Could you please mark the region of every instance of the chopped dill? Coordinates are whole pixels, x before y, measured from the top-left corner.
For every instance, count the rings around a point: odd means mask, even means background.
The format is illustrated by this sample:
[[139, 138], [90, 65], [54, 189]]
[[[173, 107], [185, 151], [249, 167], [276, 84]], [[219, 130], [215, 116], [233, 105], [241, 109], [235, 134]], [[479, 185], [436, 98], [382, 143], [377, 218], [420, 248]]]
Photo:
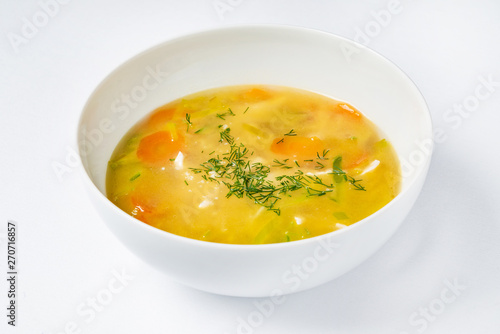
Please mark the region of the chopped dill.
[[317, 158], [321, 160], [328, 160], [328, 158], [326, 158], [326, 156], [330, 150], [328, 149], [324, 149], [321, 155], [321, 157], [319, 152], [317, 152]]
[[[292, 192], [301, 191], [308, 197], [320, 197], [332, 192], [335, 187], [334, 183], [346, 181], [353, 185], [355, 190], [366, 190], [359, 182], [361, 182], [346, 174], [341, 168], [341, 156], [336, 157], [333, 162], [333, 178], [335, 182], [330, 184], [317, 175], [307, 174], [300, 170], [301, 166], [297, 160], [293, 160], [295, 167], [288, 165], [289, 159], [278, 160], [274, 159], [272, 165], [266, 165], [259, 162], [251, 162], [250, 157], [255, 153], [247, 148], [243, 143], [237, 143], [231, 132], [230, 127], [220, 131], [219, 143], [229, 144], [229, 150], [221, 155], [214, 155], [215, 151], [209, 153], [210, 158], [197, 168], [189, 168], [195, 174], [200, 174], [205, 181], [221, 183], [227, 188], [226, 199], [234, 196], [238, 198], [248, 198], [256, 204], [264, 207], [280, 216], [281, 211], [278, 205], [279, 200], [285, 197], [290, 197]], [[289, 169], [295, 168], [294, 174], [290, 175], [283, 174], [273, 178], [269, 176], [272, 168]], [[327, 160], [326, 156], [330, 150], [325, 150], [317, 155], [319, 160]], [[322, 169], [326, 165], [316, 160], [315, 169]], [[286, 135], [293, 136], [297, 135], [293, 129]], [[221, 114], [222, 117], [235, 114], [229, 108], [230, 114]], [[306, 161], [312, 162], [312, 159]]]
[[190, 131], [189, 130], [189, 127], [192, 126], [191, 117], [192, 116], [188, 113], [186, 113], [185, 118], [185, 122], [187, 123], [187, 127], [186, 132]]
[[285, 163], [289, 160], [287, 159], [283, 160], [283, 162], [280, 161], [276, 159], [275, 159], [272, 161], [276, 164], [271, 166], [273, 167], [277, 167], [285, 169], [290, 169], [293, 168], [289, 166]]
[[284, 136], [295, 136], [297, 135], [294, 130], [295, 129], [291, 129], [288, 133], [284, 134]]
[[338, 156], [334, 159], [333, 164], [333, 168], [332, 172], [334, 179], [335, 183], [345, 182], [349, 182], [354, 188], [354, 190], [365, 191], [366, 191], [366, 188], [362, 185], [358, 183], [362, 181], [362, 179], [355, 179], [354, 177], [347, 175], [345, 171], [343, 171], [341, 167], [342, 157]]
[[325, 166], [321, 163], [318, 161], [316, 161], [316, 163], [317, 165], [313, 168], [318, 169], [323, 169]]
[[129, 180], [132, 181], [136, 180], [137, 178], [141, 176], [141, 175], [140, 171], [139, 173], [137, 173], [130, 178]]
[[230, 134], [230, 128], [227, 128], [221, 132], [220, 133], [220, 138], [219, 142], [224, 142], [225, 140], [228, 144], [233, 145], [234, 141], [234, 139]]
[[276, 144], [280, 144], [280, 143], [284, 142], [284, 138], [283, 138], [276, 143]]
[[223, 120], [225, 120], [225, 117], [230, 116], [236, 116], [236, 114], [230, 109], [232, 108], [228, 108], [228, 111], [224, 113], [217, 113], [216, 116], [217, 117]]
[[350, 176], [346, 176], [348, 177], [348, 181], [354, 188], [354, 190], [366, 191], [366, 188], [360, 184], [358, 183], [363, 180], [361, 179], [356, 180], [356, 179]]

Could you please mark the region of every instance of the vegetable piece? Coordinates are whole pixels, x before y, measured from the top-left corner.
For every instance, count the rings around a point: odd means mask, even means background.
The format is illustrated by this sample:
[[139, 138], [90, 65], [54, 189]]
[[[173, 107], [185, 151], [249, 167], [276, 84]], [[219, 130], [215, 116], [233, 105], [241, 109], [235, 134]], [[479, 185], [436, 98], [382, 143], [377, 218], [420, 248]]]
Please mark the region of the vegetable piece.
[[362, 114], [355, 108], [351, 105], [343, 102], [336, 105], [334, 110], [337, 113], [349, 116], [351, 119], [359, 121], [362, 119]]
[[333, 173], [334, 182], [338, 184], [344, 181], [345, 179], [345, 173], [342, 169], [342, 157], [340, 156], [336, 156], [333, 162], [333, 168], [332, 175]]
[[388, 143], [386, 139], [381, 139], [381, 140], [375, 143], [374, 145], [375, 149], [379, 150], [387, 148], [389, 144]]
[[289, 136], [282, 138], [278, 138], [274, 139], [271, 148], [272, 152], [296, 158], [312, 158], [316, 157], [317, 152], [322, 152], [324, 148], [323, 142], [317, 137]]
[[153, 224], [154, 219], [160, 215], [167, 214], [170, 210], [173, 195], [168, 194], [166, 195], [164, 190], [164, 186], [161, 182], [157, 182], [154, 177], [149, 177], [146, 175], [140, 175], [142, 176], [135, 181], [136, 183], [130, 193], [129, 201], [131, 207], [130, 211], [131, 215], [142, 221], [151, 225]]
[[183, 138], [178, 135], [180, 134], [174, 134], [170, 131], [159, 131], [143, 138], [140, 142], [137, 151], [137, 157], [143, 162], [151, 164], [159, 164], [168, 162], [170, 158], [175, 158], [183, 145]]
[[273, 236], [272, 235], [273, 231], [276, 225], [279, 224], [279, 220], [278, 222], [275, 220], [271, 220], [270, 222], [266, 223], [263, 227], [256, 235], [254, 239], [254, 244], [264, 244], [268, 238]]
[[130, 212], [132, 216], [144, 222], [150, 224], [149, 219], [157, 210], [158, 204], [158, 200], [155, 193], [153, 191], [150, 195], [145, 191], [144, 186], [139, 185], [130, 195], [130, 202], [132, 209]]
[[142, 213], [152, 213], [154, 209], [155, 205], [155, 203], [147, 196], [142, 195], [142, 194], [135, 193], [130, 197], [133, 208], [134, 206], [133, 215], [135, 212], [135, 216], [139, 215]]
[[116, 169], [125, 165], [131, 164], [135, 164], [139, 163], [137, 160], [136, 155], [134, 151], [131, 152], [113, 160], [108, 161], [108, 165], [112, 170], [116, 170]]
[[359, 166], [367, 161], [369, 157], [369, 155], [367, 152], [363, 151], [358, 156], [350, 158], [344, 165], [344, 169], [348, 170], [351, 169], [355, 168]]
[[350, 218], [346, 215], [346, 213], [345, 212], [334, 212], [333, 214], [336, 219], [341, 220], [345, 220]]
[[246, 123], [243, 123], [242, 126], [243, 129], [254, 135], [258, 136], [262, 138], [266, 138], [270, 136], [265, 132], [256, 127]]
[[173, 118], [176, 109], [174, 108], [170, 108], [160, 107], [153, 112], [152, 116], [148, 119], [147, 124], [150, 128], [155, 129], [160, 129]]
[[244, 93], [242, 97], [246, 100], [255, 101], [262, 101], [270, 98], [271, 94], [262, 89], [258, 88], [252, 88]]

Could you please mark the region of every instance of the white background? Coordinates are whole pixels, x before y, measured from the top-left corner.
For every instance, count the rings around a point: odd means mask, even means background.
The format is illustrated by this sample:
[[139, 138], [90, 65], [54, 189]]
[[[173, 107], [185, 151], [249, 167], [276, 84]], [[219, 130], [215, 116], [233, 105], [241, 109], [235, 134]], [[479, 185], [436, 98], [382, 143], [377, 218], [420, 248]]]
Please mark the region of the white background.
[[[455, 0], [399, 0], [398, 13], [383, 17], [383, 26], [375, 20], [376, 13], [389, 8], [391, 1], [289, 0], [220, 0], [227, 4], [223, 13], [217, 12], [214, 0], [164, 1], [154, 0], [68, 1], [43, 23], [42, 7], [38, 1], [0, 0], [0, 271], [0, 332], [44, 334], [67, 333], [238, 333], [408, 333], [500, 333], [500, 180], [498, 175], [500, 134], [500, 2]], [[204, 29], [242, 23], [280, 23], [315, 28], [361, 41], [394, 62], [414, 80], [428, 102], [435, 125], [443, 134], [436, 146], [427, 181], [415, 206], [393, 238], [376, 254], [353, 271], [319, 288], [289, 296], [257, 327], [243, 328], [239, 319], [258, 318], [255, 303], [263, 300], [216, 296], [186, 288], [144, 264], [120, 244], [106, 228], [88, 201], [76, 167], [58, 177], [52, 166], [65, 163], [68, 153], [73, 149], [77, 118], [92, 89], [114, 68], [140, 51], [173, 37]], [[16, 328], [7, 327], [6, 242], [6, 227], [8, 219], [17, 221], [19, 226], [19, 251], [18, 319]], [[94, 317], [82, 312], [91, 298], [110, 296], [106, 291], [116, 272], [123, 272], [132, 278]], [[23, 18], [32, 23], [45, 24], [29, 35]], [[462, 116], [452, 110], [461, 104], [467, 104]], [[488, 88], [482, 84], [480, 78], [494, 82]], [[458, 284], [458, 291], [449, 290], [446, 284]], [[481, 101], [473, 96], [480, 85]], [[368, 38], [361, 38], [361, 30], [368, 30]]]

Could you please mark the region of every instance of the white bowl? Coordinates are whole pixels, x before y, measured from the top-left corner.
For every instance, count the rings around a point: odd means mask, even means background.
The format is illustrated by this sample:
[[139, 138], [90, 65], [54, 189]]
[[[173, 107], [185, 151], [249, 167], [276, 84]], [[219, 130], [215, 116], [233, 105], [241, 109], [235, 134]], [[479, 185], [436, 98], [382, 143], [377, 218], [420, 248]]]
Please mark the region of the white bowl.
[[[378, 54], [356, 43], [328, 33], [296, 27], [259, 25], [234, 27], [197, 33], [172, 40], [141, 53], [116, 69], [96, 88], [83, 110], [78, 129], [79, 152], [84, 168], [84, 178], [92, 201], [108, 227], [133, 253], [172, 278], [184, 284], [201, 290], [224, 295], [258, 297], [290, 293], [312, 288], [340, 276], [364, 261], [385, 243], [401, 223], [414, 203], [421, 189], [429, 166], [432, 148], [432, 125], [425, 101], [411, 80], [392, 63]], [[155, 108], [185, 95], [210, 88], [240, 84], [268, 84], [295, 87], [316, 92], [349, 102], [358, 108], [384, 132], [395, 148], [403, 166], [402, 191], [396, 198], [378, 212], [347, 228], [321, 236], [287, 243], [260, 245], [236, 245], [212, 243], [184, 238], [149, 226], [130, 216], [111, 203], [105, 196], [105, 176], [107, 163], [117, 143], [130, 127]]]

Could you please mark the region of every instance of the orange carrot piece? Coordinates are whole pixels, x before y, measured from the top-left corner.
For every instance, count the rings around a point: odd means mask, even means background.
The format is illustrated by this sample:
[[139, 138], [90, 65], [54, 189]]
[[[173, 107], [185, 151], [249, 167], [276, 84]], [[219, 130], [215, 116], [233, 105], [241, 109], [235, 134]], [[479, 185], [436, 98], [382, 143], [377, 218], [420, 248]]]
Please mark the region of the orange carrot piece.
[[260, 101], [268, 99], [271, 95], [270, 93], [262, 89], [258, 88], [252, 88], [244, 93], [243, 96], [245, 100], [258, 101]]
[[169, 108], [161, 107], [157, 109], [156, 109], [150, 117], [147, 122], [148, 126], [153, 128], [157, 128], [159, 126], [165, 125], [166, 123], [172, 119], [175, 113], [175, 108]]
[[141, 161], [152, 164], [156, 164], [168, 162], [169, 159], [175, 158], [182, 147], [183, 143], [183, 137], [178, 136], [176, 141], [171, 132], [165, 131], [159, 131], [143, 138], [140, 142], [137, 151], [137, 156]]
[[344, 159], [344, 163], [343, 168], [347, 170], [350, 169], [357, 167], [368, 160], [369, 156], [368, 153], [364, 152], [356, 156], [351, 158], [347, 157]]
[[271, 148], [272, 152], [292, 157], [299, 158], [311, 158], [315, 157], [318, 152], [322, 152], [324, 148], [323, 142], [319, 138], [315, 137], [287, 136], [283, 138], [278, 138], [274, 139]]
[[141, 213], [151, 213], [153, 210], [155, 206], [152, 202], [148, 196], [142, 196], [138, 194], [135, 193], [131, 195], [130, 199], [133, 207], [136, 214], [137, 215]]
[[155, 178], [145, 178], [133, 189], [129, 197], [130, 205], [130, 214], [136, 218], [148, 224], [152, 225], [152, 222], [156, 216], [163, 214], [168, 210], [171, 200], [171, 196], [165, 198], [164, 185], [160, 182], [156, 182]]
[[353, 119], [360, 120], [362, 119], [362, 114], [355, 108], [351, 105], [346, 103], [339, 103], [335, 108], [335, 112], [345, 115], [349, 116]]

